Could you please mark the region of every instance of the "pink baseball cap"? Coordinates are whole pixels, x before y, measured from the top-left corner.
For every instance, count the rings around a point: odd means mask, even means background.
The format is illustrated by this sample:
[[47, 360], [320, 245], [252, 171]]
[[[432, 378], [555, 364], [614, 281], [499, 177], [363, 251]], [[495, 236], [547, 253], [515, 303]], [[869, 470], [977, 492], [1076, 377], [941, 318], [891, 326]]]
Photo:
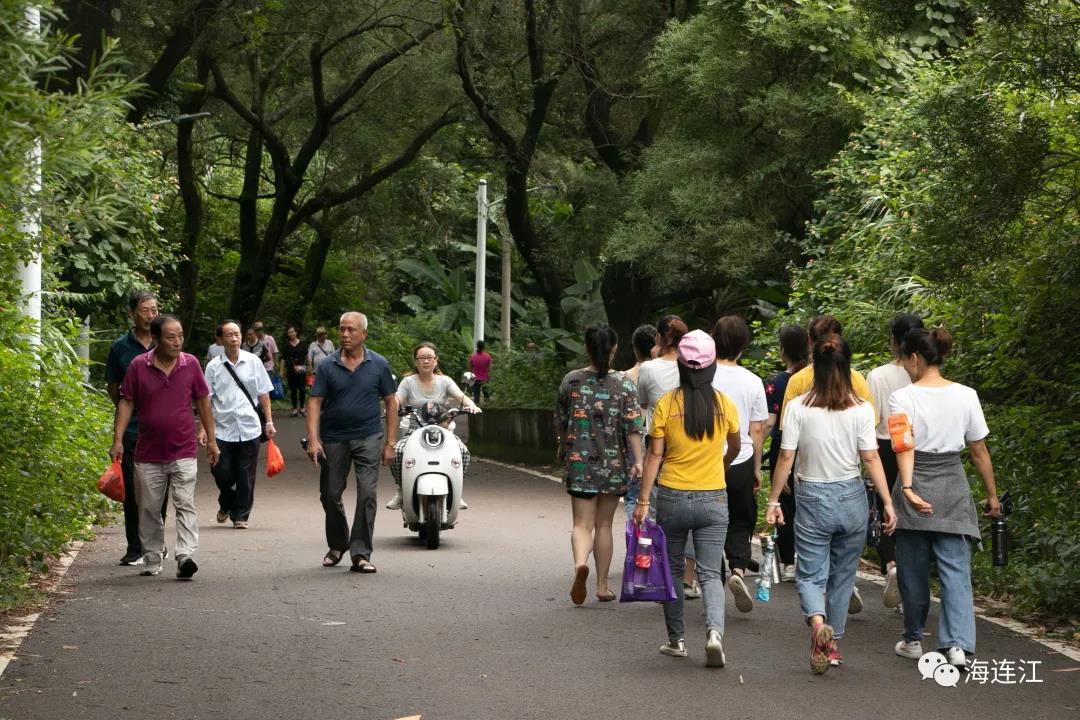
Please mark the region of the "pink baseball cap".
[[680, 341], [678, 347], [678, 358], [679, 362], [691, 369], [703, 369], [713, 365], [716, 358], [715, 343], [712, 337], [701, 330], [694, 330], [685, 334]]

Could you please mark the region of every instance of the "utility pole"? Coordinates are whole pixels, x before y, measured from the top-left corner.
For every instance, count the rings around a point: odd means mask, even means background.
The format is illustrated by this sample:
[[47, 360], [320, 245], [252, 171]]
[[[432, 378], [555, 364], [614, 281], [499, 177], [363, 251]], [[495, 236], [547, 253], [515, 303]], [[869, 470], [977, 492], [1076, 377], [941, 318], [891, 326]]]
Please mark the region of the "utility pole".
[[[37, 198], [42, 189], [42, 175], [41, 170], [42, 146], [40, 136], [34, 142], [27, 154], [28, 182], [24, 192], [20, 217], [16, 223], [16, 233], [26, 236], [32, 249], [31, 256], [24, 262], [18, 263], [17, 272], [20, 285], [20, 310], [33, 322], [30, 338], [32, 346], [39, 346], [41, 341], [41, 289], [42, 261], [40, 243], [40, 213], [37, 207]], [[28, 34], [36, 35], [40, 33], [40, 9], [34, 5], [28, 5], [25, 14]]]
[[[474, 317], [476, 321], [474, 331], [474, 341], [484, 340], [484, 283], [486, 271], [486, 227], [489, 214], [491, 210], [505, 201], [505, 196], [496, 198], [489, 203], [487, 199], [487, 180], [480, 180], [477, 196], [478, 202], [476, 283]], [[504, 211], [498, 215], [498, 222], [501, 238], [501, 344], [503, 349], [509, 349], [511, 340], [510, 322], [511, 312], [511, 268], [513, 248], [513, 241]], [[555, 184], [544, 184], [527, 189], [526, 193], [555, 188]]]
[[474, 348], [478, 342], [484, 340], [485, 312], [486, 256], [487, 223], [489, 207], [487, 201], [487, 183], [485, 179], [480, 179], [477, 194], [476, 260], [474, 318]]

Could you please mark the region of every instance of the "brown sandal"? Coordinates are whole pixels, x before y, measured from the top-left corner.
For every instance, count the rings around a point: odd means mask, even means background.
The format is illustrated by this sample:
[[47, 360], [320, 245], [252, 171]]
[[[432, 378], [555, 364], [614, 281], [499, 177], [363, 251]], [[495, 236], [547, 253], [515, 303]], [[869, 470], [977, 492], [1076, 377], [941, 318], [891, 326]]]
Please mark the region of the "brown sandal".
[[365, 573], [374, 573], [377, 571], [375, 566], [365, 559], [356, 555], [352, 560], [352, 564], [350, 568], [350, 572]]
[[324, 556], [321, 564], [325, 567], [333, 567], [340, 563], [344, 555], [344, 551], [339, 551], [331, 549]]
[[614, 591], [609, 591], [604, 594], [597, 593], [597, 600], [600, 602], [610, 602], [616, 600], [618, 596]]
[[589, 569], [587, 565], [581, 565], [576, 568], [574, 581], [571, 590], [570, 594], [573, 604], [580, 605], [584, 603], [587, 595], [586, 581], [589, 573]]

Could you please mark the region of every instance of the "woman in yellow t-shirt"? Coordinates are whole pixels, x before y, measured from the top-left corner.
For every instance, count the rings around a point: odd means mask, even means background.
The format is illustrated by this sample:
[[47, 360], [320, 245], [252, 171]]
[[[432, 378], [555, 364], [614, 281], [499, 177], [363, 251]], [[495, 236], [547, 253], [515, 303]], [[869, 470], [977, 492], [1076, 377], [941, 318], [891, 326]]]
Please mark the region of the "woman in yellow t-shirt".
[[[740, 429], [737, 411], [731, 399], [711, 386], [715, 370], [715, 343], [708, 334], [696, 329], [682, 337], [678, 347], [678, 364], [680, 387], [662, 396], [656, 405], [649, 433], [651, 439], [633, 519], [640, 526], [648, 513], [648, 497], [659, 473], [656, 518], [666, 537], [668, 557], [673, 578], [683, 577], [686, 538], [691, 530], [697, 559], [697, 575], [701, 587], [706, 619], [706, 666], [721, 667], [726, 663], [722, 645], [725, 597], [722, 570], [729, 513], [725, 488], [725, 469], [740, 450]], [[663, 603], [668, 642], [660, 647], [660, 653], [674, 657], [686, 657], [684, 626], [684, 596], [682, 584], [675, 582], [677, 600]], [[663, 458], [663, 472], [658, 472]]]

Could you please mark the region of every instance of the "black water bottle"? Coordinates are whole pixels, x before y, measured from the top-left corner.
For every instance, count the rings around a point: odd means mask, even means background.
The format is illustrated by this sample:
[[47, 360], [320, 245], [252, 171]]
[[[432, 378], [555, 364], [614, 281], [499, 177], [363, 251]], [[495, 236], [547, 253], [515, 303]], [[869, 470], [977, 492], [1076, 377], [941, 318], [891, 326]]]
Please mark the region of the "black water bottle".
[[991, 520], [990, 530], [992, 546], [992, 561], [994, 566], [1002, 567], [1007, 565], [1008, 559], [1008, 526], [1007, 517], [1014, 507], [1011, 498], [1007, 492], [1000, 500], [1000, 516]]

